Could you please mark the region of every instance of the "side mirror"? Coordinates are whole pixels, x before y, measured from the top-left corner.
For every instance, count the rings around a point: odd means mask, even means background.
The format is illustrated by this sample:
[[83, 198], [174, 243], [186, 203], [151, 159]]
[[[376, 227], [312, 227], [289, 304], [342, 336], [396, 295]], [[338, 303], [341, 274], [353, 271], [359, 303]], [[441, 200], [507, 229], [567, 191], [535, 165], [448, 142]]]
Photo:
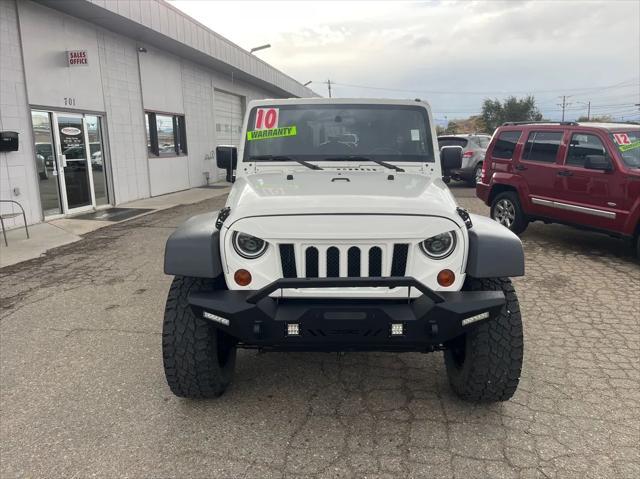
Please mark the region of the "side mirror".
[[440, 149], [440, 158], [443, 171], [447, 171], [461, 168], [462, 164], [462, 152], [463, 150], [461, 146], [445, 146]]
[[229, 182], [233, 182], [233, 172], [237, 166], [237, 148], [234, 146], [230, 146], [223, 145], [216, 147], [216, 163], [218, 168], [224, 169], [227, 171], [226, 180]]
[[612, 165], [610, 161], [606, 156], [602, 155], [587, 155], [583, 166], [587, 169], [603, 171], [612, 171]]

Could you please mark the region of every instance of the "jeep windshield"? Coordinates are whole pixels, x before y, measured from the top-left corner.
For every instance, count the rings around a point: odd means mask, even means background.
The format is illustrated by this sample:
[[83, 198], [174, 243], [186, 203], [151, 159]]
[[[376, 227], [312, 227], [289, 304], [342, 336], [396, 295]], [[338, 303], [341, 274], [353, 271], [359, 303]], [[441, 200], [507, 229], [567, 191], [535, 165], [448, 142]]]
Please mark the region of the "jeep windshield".
[[631, 168], [640, 168], [640, 131], [629, 131], [625, 132], [620, 132], [612, 133], [611, 136], [619, 152], [620, 156], [626, 165]]
[[264, 106], [253, 108], [249, 116], [244, 155], [244, 162], [271, 158], [275, 161], [346, 161], [399, 162], [434, 162], [433, 143], [426, 110], [420, 106], [389, 105], [309, 104]]

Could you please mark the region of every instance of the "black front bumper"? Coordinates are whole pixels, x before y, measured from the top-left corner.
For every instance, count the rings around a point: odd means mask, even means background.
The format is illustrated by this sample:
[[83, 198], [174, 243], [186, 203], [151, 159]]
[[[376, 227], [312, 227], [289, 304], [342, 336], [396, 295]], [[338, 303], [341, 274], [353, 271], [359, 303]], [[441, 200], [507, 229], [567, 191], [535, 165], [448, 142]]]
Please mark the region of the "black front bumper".
[[[195, 314], [210, 320], [214, 325], [237, 339], [240, 346], [277, 350], [332, 351], [374, 350], [379, 351], [432, 351], [482, 321], [490, 320], [506, 304], [502, 291], [434, 292], [413, 278], [406, 277], [392, 278], [358, 278], [280, 279], [258, 291], [201, 291], [190, 294], [188, 300]], [[319, 288], [324, 287], [414, 287], [423, 293], [420, 297], [397, 300], [381, 299], [293, 299], [268, 297], [272, 292], [284, 288]], [[393, 323], [402, 325], [402, 335], [391, 335]], [[289, 324], [298, 324], [299, 335], [288, 335]], [[462, 321], [479, 316], [487, 316], [465, 325]]]

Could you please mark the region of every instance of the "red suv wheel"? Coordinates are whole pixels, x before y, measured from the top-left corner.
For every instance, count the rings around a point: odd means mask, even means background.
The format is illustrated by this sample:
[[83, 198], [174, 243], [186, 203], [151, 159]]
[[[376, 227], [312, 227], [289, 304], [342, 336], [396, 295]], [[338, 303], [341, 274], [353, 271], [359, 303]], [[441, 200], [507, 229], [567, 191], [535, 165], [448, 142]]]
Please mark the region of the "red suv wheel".
[[522, 210], [517, 194], [514, 192], [509, 191], [498, 194], [493, 200], [491, 206], [491, 218], [498, 222], [509, 229], [516, 234], [520, 234], [525, 231], [528, 225], [528, 219]]

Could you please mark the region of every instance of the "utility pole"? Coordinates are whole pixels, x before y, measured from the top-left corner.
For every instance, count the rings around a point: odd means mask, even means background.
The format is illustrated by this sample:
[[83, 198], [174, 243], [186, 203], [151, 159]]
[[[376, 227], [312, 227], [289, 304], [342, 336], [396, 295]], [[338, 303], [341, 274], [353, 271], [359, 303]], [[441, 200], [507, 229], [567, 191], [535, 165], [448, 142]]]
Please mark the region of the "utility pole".
[[589, 100], [588, 105], [588, 110], [587, 117], [587, 121], [590, 121], [590, 106], [591, 102]]
[[329, 98], [332, 98], [331, 86], [331, 82], [329, 78], [327, 81], [328, 88], [328, 92]]
[[561, 107], [562, 111], [562, 120], [560, 121], [564, 122], [565, 120], [565, 112], [566, 108], [570, 106], [571, 104], [566, 101], [567, 97], [568, 96], [564, 95], [560, 98], [562, 98], [562, 103], [557, 105]]

